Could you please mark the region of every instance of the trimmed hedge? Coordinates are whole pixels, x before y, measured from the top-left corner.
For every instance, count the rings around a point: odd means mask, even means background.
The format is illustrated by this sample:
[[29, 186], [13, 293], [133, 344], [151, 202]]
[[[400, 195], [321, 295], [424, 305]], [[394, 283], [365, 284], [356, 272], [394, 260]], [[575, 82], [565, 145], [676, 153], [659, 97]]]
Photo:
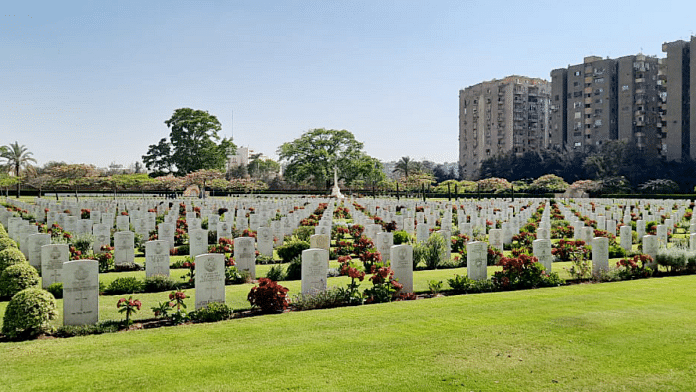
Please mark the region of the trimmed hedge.
[[3, 322], [2, 333], [11, 339], [29, 339], [51, 330], [50, 321], [56, 318], [58, 314], [55, 299], [49, 292], [38, 288], [30, 288], [21, 291], [14, 296], [9, 302], [5, 311]]

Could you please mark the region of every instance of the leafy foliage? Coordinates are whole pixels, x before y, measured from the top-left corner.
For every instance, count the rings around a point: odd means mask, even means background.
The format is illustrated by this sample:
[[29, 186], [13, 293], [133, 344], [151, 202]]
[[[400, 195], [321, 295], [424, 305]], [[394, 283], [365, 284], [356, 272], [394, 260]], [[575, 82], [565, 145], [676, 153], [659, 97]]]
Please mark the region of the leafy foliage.
[[11, 339], [28, 339], [51, 330], [50, 321], [57, 317], [56, 303], [55, 299], [49, 292], [36, 288], [28, 288], [14, 295], [9, 302], [5, 311], [3, 322], [2, 333]]
[[252, 308], [260, 310], [263, 313], [274, 313], [284, 311], [288, 305], [287, 293], [289, 290], [276, 282], [266, 278], [260, 278], [258, 282], [258, 286], [253, 287], [248, 294], [247, 299], [250, 303]]

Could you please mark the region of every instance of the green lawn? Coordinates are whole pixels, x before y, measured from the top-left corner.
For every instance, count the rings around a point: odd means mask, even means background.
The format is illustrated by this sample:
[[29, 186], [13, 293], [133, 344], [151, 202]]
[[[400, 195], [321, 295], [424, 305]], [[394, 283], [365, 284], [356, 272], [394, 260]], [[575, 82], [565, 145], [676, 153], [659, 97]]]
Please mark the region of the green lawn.
[[576, 285], [549, 289], [461, 296], [247, 318], [211, 324], [192, 325], [65, 339], [41, 340], [0, 344], [0, 385], [9, 390], [146, 390], [150, 391], [211, 390], [267, 391], [271, 390], [404, 391], [578, 391], [687, 391], [696, 386], [696, 275], [612, 283]]

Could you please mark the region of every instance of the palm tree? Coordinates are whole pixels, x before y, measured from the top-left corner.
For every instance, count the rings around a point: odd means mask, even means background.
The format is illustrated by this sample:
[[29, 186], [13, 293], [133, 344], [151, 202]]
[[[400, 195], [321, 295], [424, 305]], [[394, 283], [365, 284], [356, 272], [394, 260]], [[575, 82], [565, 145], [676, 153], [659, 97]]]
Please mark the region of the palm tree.
[[391, 173], [400, 173], [406, 178], [408, 178], [410, 173], [411, 175], [414, 162], [410, 157], [406, 156], [401, 158], [396, 164], [394, 169]]
[[30, 170], [33, 168], [29, 163], [37, 163], [35, 159], [31, 157], [32, 153], [28, 151], [24, 145], [19, 145], [16, 141], [4, 147], [0, 157], [6, 159], [5, 166], [8, 171], [13, 171], [16, 177], [19, 181], [17, 183], [17, 192], [16, 197], [19, 198], [20, 194], [21, 181], [20, 172], [21, 169]]

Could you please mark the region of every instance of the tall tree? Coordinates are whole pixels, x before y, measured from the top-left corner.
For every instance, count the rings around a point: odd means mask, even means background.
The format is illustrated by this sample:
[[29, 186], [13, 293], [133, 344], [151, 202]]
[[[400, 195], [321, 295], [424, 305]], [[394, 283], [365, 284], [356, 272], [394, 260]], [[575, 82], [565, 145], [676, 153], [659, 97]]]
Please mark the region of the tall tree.
[[50, 175], [55, 179], [54, 186], [63, 187], [74, 190], [77, 199], [80, 186], [89, 185], [98, 174], [96, 169], [93, 165], [81, 164], [67, 164], [54, 166], [50, 170]]
[[235, 151], [236, 147], [230, 138], [220, 138], [219, 133], [222, 127], [217, 118], [206, 111], [184, 108], [175, 110], [171, 118], [164, 122], [170, 130], [169, 141], [165, 138], [161, 139], [158, 143], [149, 146], [147, 154], [143, 155], [143, 161], [148, 169], [154, 171], [153, 175], [161, 175], [171, 173], [181, 176], [203, 169], [218, 170], [224, 170], [227, 160], [227, 156]]
[[32, 153], [23, 145], [19, 145], [17, 141], [13, 142], [3, 148], [0, 156], [6, 160], [5, 164], [7, 169], [13, 172], [15, 176], [19, 181], [17, 183], [17, 192], [16, 197], [20, 198], [21, 179], [20, 172], [22, 169], [27, 170], [31, 170], [32, 166], [29, 163], [36, 163], [36, 160], [32, 157]]
[[393, 173], [400, 173], [403, 177], [407, 178], [413, 171], [413, 161], [409, 156], [405, 156], [400, 159], [396, 164], [394, 168]]
[[355, 181], [360, 173], [351, 167], [357, 164], [361, 164], [366, 155], [362, 152], [363, 143], [357, 141], [352, 133], [346, 130], [329, 130], [321, 128], [308, 131], [292, 142], [286, 142], [277, 149], [281, 162], [288, 162], [283, 174], [286, 178], [296, 183], [309, 183], [320, 188], [324, 188], [328, 182], [332, 181], [334, 168], [338, 168], [338, 177], [348, 183]]

